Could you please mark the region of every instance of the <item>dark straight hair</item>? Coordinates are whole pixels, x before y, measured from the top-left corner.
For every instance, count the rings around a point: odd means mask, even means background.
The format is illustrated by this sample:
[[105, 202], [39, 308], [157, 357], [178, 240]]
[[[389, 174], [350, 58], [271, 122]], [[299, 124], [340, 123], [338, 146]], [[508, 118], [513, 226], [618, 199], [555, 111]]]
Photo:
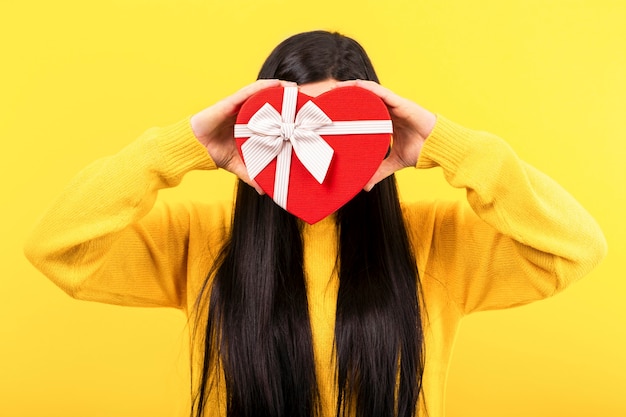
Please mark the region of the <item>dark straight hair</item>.
[[[199, 298], [208, 302], [207, 325], [201, 336], [204, 350], [198, 388], [193, 405], [192, 415], [200, 417], [207, 406], [208, 396], [222, 370], [225, 379], [228, 417], [312, 417], [321, 413], [303, 262], [302, 223], [265, 196], [259, 196], [254, 189], [239, 181], [230, 237], [224, 246]], [[370, 192], [361, 192], [337, 212], [336, 221], [339, 232], [339, 253], [336, 268], [340, 281], [336, 311], [335, 338], [337, 389], [336, 410], [338, 416], [355, 414], [360, 417], [415, 417], [422, 386], [423, 360], [423, 338], [419, 299], [419, 278], [415, 260], [401, 211], [395, 180], [392, 176], [378, 183]], [[379, 81], [367, 54], [356, 41], [336, 33], [314, 31], [291, 36], [275, 48], [262, 67], [258, 78], [276, 78], [301, 84], [329, 79], [343, 80], [356, 79]]]

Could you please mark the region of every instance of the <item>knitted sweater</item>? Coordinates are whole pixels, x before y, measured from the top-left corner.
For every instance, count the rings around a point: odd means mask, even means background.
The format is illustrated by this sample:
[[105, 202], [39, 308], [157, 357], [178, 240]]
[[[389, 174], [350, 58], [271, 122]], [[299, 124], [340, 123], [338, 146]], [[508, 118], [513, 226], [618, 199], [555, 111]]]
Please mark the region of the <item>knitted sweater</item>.
[[[573, 198], [551, 179], [519, 159], [505, 142], [491, 134], [469, 130], [440, 116], [420, 155], [417, 168], [441, 167], [450, 186], [467, 189], [467, 201], [403, 204], [403, 209], [418, 265], [427, 317], [424, 321], [426, 362], [423, 391], [430, 417], [443, 417], [445, 379], [457, 327], [462, 317], [470, 312], [522, 305], [555, 294], [591, 270], [606, 254], [606, 242], [597, 224]], [[96, 161], [77, 175], [36, 226], [24, 250], [30, 261], [67, 293], [76, 298], [129, 306], [169, 306], [192, 312], [197, 293], [228, 234], [231, 221], [231, 204], [164, 203], [157, 198], [158, 189], [176, 186], [188, 171], [197, 169], [210, 170], [217, 167], [194, 136], [188, 119], [168, 127], [150, 129], [116, 155]], [[334, 266], [338, 239], [332, 217], [313, 225], [305, 225], [303, 232], [305, 269], [316, 365], [324, 416], [334, 416], [336, 396], [332, 363], [335, 313], [338, 279]], [[208, 416], [224, 416], [224, 388], [210, 399]]]

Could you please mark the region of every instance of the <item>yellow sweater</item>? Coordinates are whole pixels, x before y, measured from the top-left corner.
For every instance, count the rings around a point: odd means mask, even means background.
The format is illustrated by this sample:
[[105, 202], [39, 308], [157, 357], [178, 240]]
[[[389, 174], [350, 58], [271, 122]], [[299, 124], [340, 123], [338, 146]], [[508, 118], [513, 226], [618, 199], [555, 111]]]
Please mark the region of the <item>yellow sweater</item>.
[[[443, 417], [445, 379], [458, 322], [470, 312], [516, 306], [551, 296], [590, 271], [606, 254], [606, 242], [597, 224], [572, 197], [548, 177], [520, 160], [504, 141], [488, 133], [472, 131], [440, 117], [421, 153], [417, 168], [441, 167], [448, 182], [453, 186], [467, 189], [467, 202], [412, 203], [402, 206], [418, 264], [428, 316], [425, 320], [426, 364], [423, 389], [430, 417]], [[187, 172], [196, 169], [214, 170], [216, 166], [194, 136], [188, 119], [166, 128], [152, 128], [116, 155], [97, 161], [78, 174], [39, 222], [26, 245], [25, 252], [30, 261], [71, 296], [81, 299], [131, 306], [167, 306], [192, 311], [197, 292], [229, 231], [231, 204], [166, 204], [157, 200], [158, 189], [176, 186]], [[305, 267], [318, 377], [325, 416], [332, 416], [336, 397], [332, 366], [335, 308], [339, 280], [333, 268], [336, 252], [336, 231], [332, 218], [304, 227]], [[212, 397], [211, 417], [224, 415], [224, 398]]]

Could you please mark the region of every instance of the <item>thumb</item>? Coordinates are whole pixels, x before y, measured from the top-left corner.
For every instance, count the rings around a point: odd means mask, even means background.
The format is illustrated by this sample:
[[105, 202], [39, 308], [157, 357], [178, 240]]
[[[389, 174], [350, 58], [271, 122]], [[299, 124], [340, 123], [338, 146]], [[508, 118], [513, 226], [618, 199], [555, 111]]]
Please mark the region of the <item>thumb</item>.
[[363, 189], [368, 192], [378, 183], [384, 179], [391, 175], [400, 168], [397, 164], [388, 158], [381, 163], [381, 164], [370, 180], [368, 182]]
[[235, 158], [235, 160], [230, 162], [229, 166], [223, 168], [234, 174], [241, 180], [255, 189], [260, 196], [265, 194], [264, 190], [260, 187], [256, 181], [250, 177], [246, 168], [243, 162], [240, 158]]

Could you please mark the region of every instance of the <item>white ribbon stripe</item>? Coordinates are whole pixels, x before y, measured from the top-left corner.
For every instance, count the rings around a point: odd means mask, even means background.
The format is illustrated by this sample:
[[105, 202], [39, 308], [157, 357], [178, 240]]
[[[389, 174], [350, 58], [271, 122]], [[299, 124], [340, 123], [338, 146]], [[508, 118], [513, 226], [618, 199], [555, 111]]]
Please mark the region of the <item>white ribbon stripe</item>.
[[255, 178], [273, 159], [277, 158], [277, 164], [274, 188], [274, 201], [286, 210], [292, 150], [318, 183], [323, 183], [333, 156], [334, 151], [320, 135], [378, 134], [383, 133], [392, 133], [392, 120], [333, 121], [316, 105], [311, 100], [304, 104], [296, 116], [298, 87], [285, 87], [283, 95], [282, 114], [278, 113], [270, 103], [265, 103], [250, 119], [247, 124], [235, 124], [233, 135], [237, 138], [248, 138], [241, 147], [244, 161], [251, 178]]

